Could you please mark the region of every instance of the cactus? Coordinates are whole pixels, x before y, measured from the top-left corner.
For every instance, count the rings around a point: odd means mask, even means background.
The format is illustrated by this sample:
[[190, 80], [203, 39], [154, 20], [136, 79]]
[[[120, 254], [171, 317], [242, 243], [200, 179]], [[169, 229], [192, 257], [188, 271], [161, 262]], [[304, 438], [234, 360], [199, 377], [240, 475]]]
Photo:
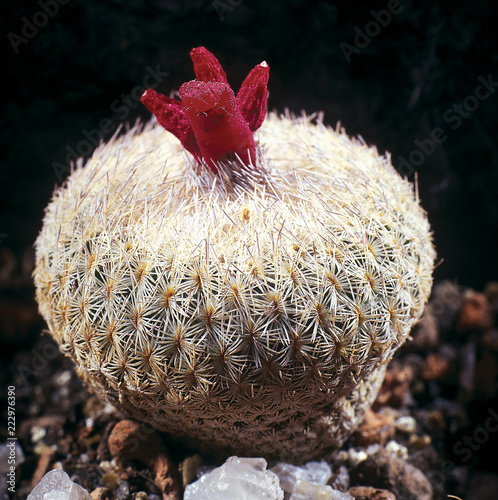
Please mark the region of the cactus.
[[[223, 105], [237, 107], [231, 115], [240, 117], [236, 127], [255, 134], [253, 145], [219, 153], [217, 144], [200, 147], [198, 124], [178, 102], [147, 90], [143, 100], [172, 134], [168, 134], [156, 121], [134, 127], [99, 147], [84, 167], [81, 162], [50, 202], [36, 246], [35, 285], [40, 310], [61, 350], [74, 360], [78, 372], [90, 388], [125, 414], [211, 453], [253, 455], [299, 463], [320, 457], [341, 447], [376, 397], [387, 364], [421, 314], [430, 292], [435, 255], [429, 225], [411, 184], [396, 173], [388, 156], [381, 156], [373, 148], [323, 124], [320, 115], [299, 117], [270, 113], [265, 119], [267, 67], [263, 62], [237, 95], [224, 97]], [[227, 92], [218, 61], [204, 49], [191, 53], [199, 83], [213, 79], [223, 93]]]

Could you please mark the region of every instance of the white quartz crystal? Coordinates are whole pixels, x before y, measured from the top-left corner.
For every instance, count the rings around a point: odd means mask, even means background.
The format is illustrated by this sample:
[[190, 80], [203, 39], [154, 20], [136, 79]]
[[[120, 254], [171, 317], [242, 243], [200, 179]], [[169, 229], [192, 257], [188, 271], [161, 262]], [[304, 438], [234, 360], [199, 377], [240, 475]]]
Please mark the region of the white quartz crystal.
[[403, 416], [394, 421], [394, 425], [397, 430], [404, 433], [410, 434], [415, 432], [417, 427], [416, 420], [411, 416]]
[[407, 460], [409, 455], [408, 450], [405, 446], [393, 440], [390, 440], [385, 446], [386, 451], [390, 452], [391, 454], [395, 455], [399, 458], [404, 459], [402, 460]]
[[53, 469], [45, 474], [41, 480], [28, 496], [26, 500], [92, 500], [92, 498], [88, 492], [80, 486], [73, 482], [63, 470], [59, 469]]
[[285, 493], [285, 498], [292, 500], [353, 500], [352, 496], [334, 489], [330, 486], [326, 484], [332, 476], [332, 472], [331, 468], [327, 462], [322, 461], [320, 462], [309, 462], [302, 466], [297, 466], [290, 464], [281, 462], [270, 469], [280, 478], [280, 485]]
[[183, 500], [283, 500], [284, 494], [279, 485], [279, 479], [274, 473], [266, 469], [268, 463], [262, 458], [241, 458], [233, 456], [229, 458], [223, 465], [206, 474], [196, 481], [186, 487]]
[[338, 469], [334, 475], [334, 479], [327, 482], [331, 487], [340, 491], [345, 491], [349, 488], [350, 484], [350, 479], [348, 469], [344, 465], [340, 465]]
[[304, 480], [299, 479], [295, 482], [293, 490], [288, 500], [354, 500], [354, 497], [346, 493], [335, 490], [330, 486], [321, 484], [314, 484]]
[[296, 481], [301, 480], [311, 483], [325, 485], [332, 475], [332, 472], [331, 468], [327, 462], [322, 461], [320, 462], [309, 462], [303, 466], [297, 466], [282, 462], [279, 463], [270, 469], [280, 478], [280, 485], [285, 492], [292, 492]]

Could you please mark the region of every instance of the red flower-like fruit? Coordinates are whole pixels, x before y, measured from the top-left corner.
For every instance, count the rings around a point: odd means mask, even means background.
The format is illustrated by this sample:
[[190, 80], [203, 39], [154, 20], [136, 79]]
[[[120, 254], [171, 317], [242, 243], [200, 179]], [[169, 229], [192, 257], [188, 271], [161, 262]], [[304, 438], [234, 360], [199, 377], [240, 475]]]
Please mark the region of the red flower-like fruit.
[[265, 117], [268, 97], [267, 86], [269, 75], [269, 65], [264, 61], [252, 69], [243, 82], [236, 96], [227, 82], [226, 74], [215, 56], [204, 47], [197, 47], [192, 50], [190, 55], [193, 62], [196, 79], [185, 83], [178, 89], [181, 101], [162, 95], [151, 89], [146, 90], [141, 99], [147, 108], [154, 114], [161, 125], [179, 139], [186, 150], [190, 152], [200, 162], [202, 158], [210, 168], [216, 172], [216, 163], [239, 158], [246, 165], [253, 164], [255, 160], [255, 145], [252, 133], [260, 127]]

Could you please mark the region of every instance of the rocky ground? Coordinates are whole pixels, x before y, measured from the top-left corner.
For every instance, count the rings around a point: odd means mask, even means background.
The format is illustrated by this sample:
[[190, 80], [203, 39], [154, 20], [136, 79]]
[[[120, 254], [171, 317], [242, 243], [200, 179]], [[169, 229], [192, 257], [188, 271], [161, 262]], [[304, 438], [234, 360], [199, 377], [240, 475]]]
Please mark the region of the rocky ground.
[[[413, 340], [404, 345], [391, 363], [377, 400], [363, 423], [329, 464], [333, 473], [328, 482], [336, 489], [351, 492], [356, 498], [439, 499], [454, 495], [466, 500], [495, 500], [498, 483], [494, 455], [498, 440], [498, 328], [498, 283], [492, 281], [480, 292], [445, 280], [435, 284], [431, 300], [421, 321], [412, 332]], [[29, 280], [29, 256], [9, 273], [8, 254], [3, 250], [2, 257], [1, 327], [9, 343], [3, 353], [2, 387], [15, 386], [16, 450], [16, 500], [24, 499], [46, 472], [55, 467], [63, 468], [72, 479], [100, 499], [157, 500], [163, 498], [181, 498], [183, 487], [196, 479], [196, 469], [217, 464], [191, 450], [170, 442], [167, 436], [160, 437], [138, 423], [127, 421], [87, 391], [76, 376], [71, 363], [59, 353], [37, 313]], [[2, 411], [1, 442], [7, 439], [6, 413]], [[3, 469], [1, 499], [6, 498]], [[368, 490], [353, 489], [359, 486], [372, 487]], [[9, 453], [3, 445], [1, 453]]]

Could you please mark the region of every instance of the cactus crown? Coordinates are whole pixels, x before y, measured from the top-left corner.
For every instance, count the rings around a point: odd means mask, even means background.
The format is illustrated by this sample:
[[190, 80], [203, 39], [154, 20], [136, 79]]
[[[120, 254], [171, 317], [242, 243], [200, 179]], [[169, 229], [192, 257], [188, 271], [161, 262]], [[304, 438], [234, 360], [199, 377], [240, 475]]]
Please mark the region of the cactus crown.
[[[263, 456], [299, 462], [316, 458], [341, 445], [370, 406], [382, 381], [385, 366], [420, 315], [430, 291], [434, 253], [429, 225], [410, 184], [394, 171], [389, 158], [310, 117], [268, 115], [255, 134], [255, 162], [244, 164], [241, 150], [234, 161], [212, 141], [204, 152], [185, 104], [148, 93], [143, 97], [181, 142], [154, 123], [134, 129], [98, 149], [85, 167], [78, 167], [48, 206], [42, 231], [37, 239], [35, 281], [40, 309], [54, 338], [75, 362], [80, 374], [97, 393], [131, 416], [213, 452]], [[241, 103], [237, 106], [249, 129], [259, 126], [261, 111]], [[198, 77], [219, 78], [222, 70], [215, 64], [200, 65]], [[256, 92], [240, 90], [237, 97], [256, 93], [258, 104], [266, 99], [259, 82]], [[195, 93], [188, 87], [185, 102]], [[268, 72], [261, 64], [257, 71]]]

